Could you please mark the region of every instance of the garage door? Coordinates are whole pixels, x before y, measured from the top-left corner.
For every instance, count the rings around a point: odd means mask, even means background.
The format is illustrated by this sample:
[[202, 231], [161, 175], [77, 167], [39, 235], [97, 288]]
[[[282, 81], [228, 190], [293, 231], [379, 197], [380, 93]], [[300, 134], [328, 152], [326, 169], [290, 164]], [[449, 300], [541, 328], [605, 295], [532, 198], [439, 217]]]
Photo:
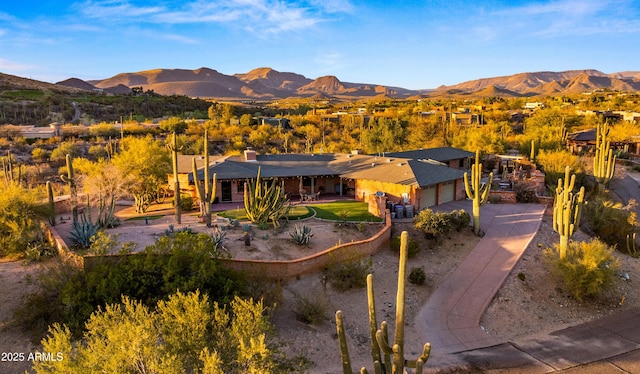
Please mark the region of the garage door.
[[436, 190], [437, 190], [435, 185], [431, 186], [430, 186], [423, 188], [422, 193], [421, 205], [420, 209], [427, 208], [436, 205], [437, 202], [436, 197], [437, 197]]
[[455, 181], [450, 181], [452, 182], [442, 183], [441, 186], [441, 190], [440, 203], [444, 203], [452, 201], [455, 199]]

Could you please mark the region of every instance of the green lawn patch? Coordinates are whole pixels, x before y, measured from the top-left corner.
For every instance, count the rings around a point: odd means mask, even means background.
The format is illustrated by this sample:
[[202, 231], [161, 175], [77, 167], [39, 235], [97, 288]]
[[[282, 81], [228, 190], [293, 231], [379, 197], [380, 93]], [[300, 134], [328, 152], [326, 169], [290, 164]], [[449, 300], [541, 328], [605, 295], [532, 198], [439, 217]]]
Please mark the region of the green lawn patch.
[[[297, 206], [292, 206], [289, 212], [289, 220], [297, 220], [307, 218], [312, 216], [313, 212], [305, 206], [295, 205]], [[247, 220], [246, 212], [244, 208], [238, 208], [215, 213], [220, 216], [226, 218], [230, 218], [236, 220]]]
[[382, 219], [368, 212], [368, 204], [364, 202], [354, 201], [337, 201], [335, 202], [309, 205], [309, 208], [315, 210], [316, 214], [316, 218], [338, 221], [343, 221], [346, 213], [346, 220], [354, 222], [382, 222]]
[[145, 219], [152, 220], [159, 219], [163, 217], [163, 215], [154, 215], [152, 216], [139, 216], [128, 218], [124, 221], [128, 221], [145, 220]]

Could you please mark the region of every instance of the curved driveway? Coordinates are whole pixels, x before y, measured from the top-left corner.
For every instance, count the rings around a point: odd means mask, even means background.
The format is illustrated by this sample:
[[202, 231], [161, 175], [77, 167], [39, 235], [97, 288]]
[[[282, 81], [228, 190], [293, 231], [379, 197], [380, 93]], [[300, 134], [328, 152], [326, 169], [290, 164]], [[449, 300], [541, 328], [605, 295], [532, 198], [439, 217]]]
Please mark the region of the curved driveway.
[[[480, 318], [539, 229], [545, 209], [545, 205], [533, 204], [487, 204], [481, 207], [481, 228], [486, 234], [463, 261], [444, 282], [433, 293], [416, 317], [416, 328], [422, 341], [431, 343], [434, 357], [441, 357], [447, 354], [494, 345], [502, 342], [483, 331], [480, 326]], [[436, 210], [449, 211], [456, 209], [464, 209], [471, 213], [471, 200], [452, 202], [438, 206]]]

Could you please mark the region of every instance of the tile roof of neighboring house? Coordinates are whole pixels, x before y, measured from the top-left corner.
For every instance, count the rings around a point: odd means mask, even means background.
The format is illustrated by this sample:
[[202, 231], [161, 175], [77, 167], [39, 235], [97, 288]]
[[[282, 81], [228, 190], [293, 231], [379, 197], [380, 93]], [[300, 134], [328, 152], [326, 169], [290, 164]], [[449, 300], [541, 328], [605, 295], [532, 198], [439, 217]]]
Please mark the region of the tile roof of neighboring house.
[[387, 153], [384, 155], [392, 157], [399, 157], [417, 160], [422, 159], [430, 159], [442, 162], [469, 157], [474, 157], [476, 153], [469, 152], [461, 149], [450, 147], [441, 147], [435, 148], [414, 150], [410, 151]]
[[584, 130], [571, 133], [567, 135], [567, 139], [574, 141], [595, 141], [596, 137], [596, 129], [586, 129], [588, 130]]

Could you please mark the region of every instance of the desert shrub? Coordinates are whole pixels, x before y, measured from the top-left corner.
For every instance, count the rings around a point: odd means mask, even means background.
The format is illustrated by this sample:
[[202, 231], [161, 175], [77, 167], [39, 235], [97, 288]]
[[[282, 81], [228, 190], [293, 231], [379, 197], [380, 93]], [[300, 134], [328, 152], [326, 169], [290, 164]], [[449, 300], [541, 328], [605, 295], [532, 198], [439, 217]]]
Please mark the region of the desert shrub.
[[180, 197], [180, 206], [182, 211], [189, 211], [193, 209], [194, 204], [194, 200], [192, 196], [183, 194]]
[[41, 242], [36, 242], [28, 244], [26, 249], [24, 253], [24, 259], [25, 263], [39, 262], [52, 257], [56, 256], [57, 252], [54, 246], [50, 243], [43, 241]]
[[559, 257], [559, 248], [549, 249], [546, 253], [546, 258], [551, 267], [553, 272], [559, 276], [565, 289], [578, 301], [582, 301], [586, 298], [596, 297], [613, 285], [619, 264], [618, 260], [613, 255], [614, 248], [599, 240], [595, 239], [589, 242], [570, 242], [564, 259]]
[[471, 218], [469, 213], [462, 209], [461, 209], [457, 211], [452, 211], [451, 214], [453, 215], [452, 220], [453, 228], [457, 231], [459, 232], [464, 229], [468, 227], [471, 221]]
[[426, 275], [424, 269], [415, 267], [411, 269], [408, 279], [410, 283], [418, 285], [422, 285], [425, 283], [426, 279]]
[[23, 322], [27, 325], [38, 326], [47, 325], [57, 321], [66, 324], [75, 331], [81, 332], [84, 323], [97, 307], [112, 303], [119, 303], [123, 294], [141, 301], [146, 305], [153, 305], [178, 290], [188, 292], [199, 290], [213, 300], [223, 304], [230, 302], [235, 295], [242, 294], [246, 291], [246, 280], [241, 275], [220, 266], [213, 238], [206, 234], [194, 234], [186, 232], [177, 232], [170, 236], [162, 236], [157, 239], [155, 244], [146, 248], [143, 253], [119, 257], [96, 257], [83, 270], [61, 272], [51, 271], [38, 277], [43, 290], [29, 298], [35, 301], [26, 304], [33, 307], [43, 300], [47, 300], [45, 308], [27, 312]]
[[421, 210], [414, 220], [414, 227], [419, 230], [423, 231], [428, 238], [437, 238], [452, 231], [453, 230], [460, 231], [468, 226], [470, 222], [470, 217], [469, 213], [463, 210], [454, 210], [450, 212], [435, 212], [430, 209]]
[[604, 242], [610, 245], [614, 245], [623, 252], [626, 248], [626, 237], [634, 234], [636, 223], [636, 215], [633, 209], [634, 203], [624, 207], [621, 203], [612, 201], [603, 196], [597, 196], [586, 204], [584, 208], [584, 217], [594, 235]]
[[369, 273], [371, 273], [372, 265], [372, 260], [354, 254], [349, 259], [342, 261], [336, 261], [325, 269], [325, 276], [330, 285], [339, 291], [344, 291], [355, 288], [362, 288], [366, 286], [366, 278]]
[[329, 310], [329, 303], [325, 295], [319, 292], [311, 292], [308, 297], [297, 294], [294, 295], [295, 301], [294, 313], [296, 314], [297, 319], [305, 323], [312, 324], [318, 324], [327, 319], [327, 314]]
[[[408, 237], [408, 257], [413, 257], [419, 252], [420, 248], [417, 241], [416, 241], [410, 237]], [[396, 236], [391, 239], [390, 243], [390, 247], [394, 252], [398, 252], [399, 254], [400, 248], [400, 236]]]
[[576, 183], [579, 185], [583, 175], [582, 168], [580, 164], [578, 156], [573, 154], [567, 150], [541, 150], [539, 154], [536, 157], [536, 162], [545, 173], [545, 184], [555, 186], [557, 186], [557, 180], [564, 177], [566, 166], [569, 166], [571, 173], [576, 175]]
[[437, 238], [451, 231], [452, 227], [451, 220], [448, 213], [440, 212], [435, 212], [430, 209], [424, 209], [418, 213], [414, 220], [414, 226], [415, 228], [424, 232], [427, 237], [432, 238]]
[[537, 199], [535, 190], [535, 186], [531, 183], [526, 181], [520, 181], [515, 184], [513, 188], [516, 195], [516, 201], [522, 203], [536, 203]]

